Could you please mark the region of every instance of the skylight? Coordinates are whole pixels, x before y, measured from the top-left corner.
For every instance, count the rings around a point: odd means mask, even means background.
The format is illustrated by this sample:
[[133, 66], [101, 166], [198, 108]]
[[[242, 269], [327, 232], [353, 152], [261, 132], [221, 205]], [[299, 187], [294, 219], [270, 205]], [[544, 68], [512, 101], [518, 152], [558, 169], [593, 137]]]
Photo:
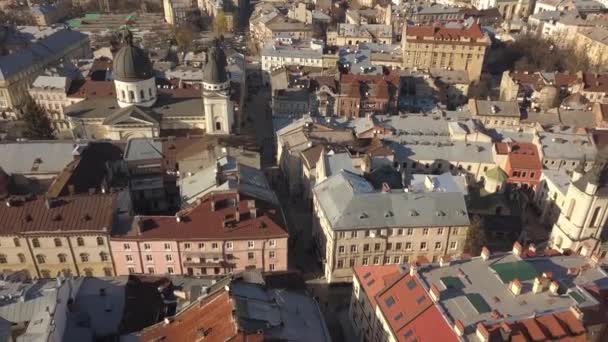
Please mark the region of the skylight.
[[417, 285], [415, 281], [413, 280], [411, 280], [407, 282], [407, 286], [410, 290], [414, 289]]
[[390, 296], [389, 297], [385, 299], [385, 303], [388, 308], [392, 307], [395, 303], [394, 297]]

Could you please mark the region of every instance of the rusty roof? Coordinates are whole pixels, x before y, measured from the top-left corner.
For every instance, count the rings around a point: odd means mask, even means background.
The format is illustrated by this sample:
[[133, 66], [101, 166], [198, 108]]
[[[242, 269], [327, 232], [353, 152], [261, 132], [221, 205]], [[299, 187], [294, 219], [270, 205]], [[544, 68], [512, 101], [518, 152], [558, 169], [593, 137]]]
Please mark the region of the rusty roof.
[[408, 37], [431, 37], [442, 40], [447, 39], [447, 40], [472, 39], [480, 39], [484, 37], [479, 24], [474, 24], [466, 28], [450, 28], [442, 26], [429, 25], [423, 26], [408, 26], [406, 33]]
[[90, 195], [67, 196], [58, 199], [48, 200], [41, 198], [28, 199], [23, 197], [14, 197], [7, 199], [8, 205], [0, 205], [0, 234], [8, 235], [22, 233], [30, 233], [84, 231], [93, 231], [97, 232], [104, 231], [110, 232], [112, 226], [115, 198], [115, 194], [94, 194]]
[[[276, 209], [242, 195], [234, 193], [213, 193], [204, 197], [193, 207], [182, 211], [173, 216], [140, 216], [128, 234], [121, 236], [115, 236], [114, 239], [137, 239], [150, 240], [157, 239], [161, 240], [168, 239], [186, 240], [190, 239], [205, 240], [230, 239], [234, 240], [245, 239], [288, 238], [288, 234], [277, 222], [282, 219], [278, 217]], [[250, 205], [257, 207], [257, 212], [255, 217], [250, 216]], [[180, 216], [180, 223], [175, 217]]]
[[508, 155], [509, 162], [512, 168], [525, 169], [542, 169], [542, 164], [539, 156], [537, 147], [532, 143], [512, 143], [510, 145], [511, 149]]

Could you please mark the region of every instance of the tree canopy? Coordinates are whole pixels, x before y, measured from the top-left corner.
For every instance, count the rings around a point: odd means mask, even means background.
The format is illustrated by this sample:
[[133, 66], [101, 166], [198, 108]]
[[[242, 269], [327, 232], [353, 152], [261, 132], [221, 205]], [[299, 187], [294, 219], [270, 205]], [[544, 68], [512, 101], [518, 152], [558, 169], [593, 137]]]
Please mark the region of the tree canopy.
[[213, 23], [213, 30], [217, 35], [222, 34], [227, 32], [228, 30], [228, 22], [226, 16], [224, 12], [220, 11], [214, 18]]
[[194, 38], [194, 32], [187, 26], [180, 26], [175, 29], [175, 37], [178, 48], [182, 51], [188, 51], [191, 45]]
[[22, 119], [25, 125], [23, 133], [24, 137], [33, 140], [46, 140], [55, 138], [53, 128], [50, 120], [42, 107], [35, 103], [33, 99], [29, 98], [28, 99], [22, 108]]
[[487, 242], [487, 237], [483, 225], [483, 220], [480, 216], [475, 216], [471, 219], [471, 223], [467, 233], [467, 237], [464, 248], [464, 251], [472, 255], [479, 255], [481, 249], [485, 246]]

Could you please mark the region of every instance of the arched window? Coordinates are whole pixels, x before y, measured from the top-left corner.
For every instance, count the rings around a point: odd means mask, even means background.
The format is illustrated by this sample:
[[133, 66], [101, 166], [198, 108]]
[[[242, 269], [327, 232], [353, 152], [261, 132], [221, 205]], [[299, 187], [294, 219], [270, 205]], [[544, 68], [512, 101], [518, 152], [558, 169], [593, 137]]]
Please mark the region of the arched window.
[[56, 247], [60, 247], [62, 246], [62, 242], [60, 238], [55, 238], [54, 241], [54, 243]]
[[38, 239], [39, 238], [35, 238], [33, 239], [32, 240], [32, 244], [34, 248], [38, 248], [40, 247], [40, 243]]
[[40, 264], [44, 264], [46, 260], [45, 256], [41, 254], [37, 254], [39, 255], [36, 255], [36, 259], [39, 265]]
[[90, 277], [94, 276], [93, 275], [93, 270], [90, 268], [85, 268], [84, 270], [85, 276]]
[[105, 252], [101, 252], [100, 254], [100, 258], [102, 262], [107, 262], [109, 259], [108, 254]]
[[48, 270], [41, 270], [40, 273], [41, 273], [41, 277], [44, 278], [50, 278], [50, 271]]
[[108, 277], [112, 277], [113, 276], [113, 272], [112, 268], [107, 267], [103, 268], [104, 274], [104, 275]]
[[140, 99], [143, 100], [145, 99], [144, 91], [142, 90], [140, 90]]
[[221, 130], [221, 124], [219, 121], [215, 123], [215, 129], [219, 131]]
[[152, 89], [150, 88], [149, 87], [148, 92], [151, 99], [153, 95], [152, 93]]
[[6, 255], [2, 254], [0, 254], [0, 264], [5, 264], [7, 263], [7, 259]]
[[58, 259], [60, 263], [63, 263], [67, 262], [67, 255], [62, 253], [60, 254], [58, 254]]
[[85, 253], [81, 253], [80, 256], [82, 262], [88, 262], [89, 260], [89, 254]]
[[78, 237], [77, 240], [77, 245], [80, 246], [84, 246], [84, 239], [82, 237]]
[[134, 101], [134, 91], [130, 90], [129, 93], [129, 101], [132, 102]]
[[21, 253], [19, 253], [18, 256], [20, 263], [25, 263], [26, 261], [25, 255]]
[[596, 207], [592, 215], [591, 219], [589, 223], [590, 227], [595, 227], [599, 226], [599, 215], [601, 208], [602, 207]]
[[569, 218], [571, 217], [575, 207], [576, 202], [575, 199], [571, 199], [569, 205], [567, 212], [566, 217]]
[[14, 238], [13, 240], [15, 247], [20, 247], [20, 242], [19, 238]]
[[126, 99], [126, 95], [124, 90], [121, 90], [121, 99], [124, 100]]
[[104, 244], [104, 239], [101, 237], [97, 237], [97, 245], [99, 246], [103, 246]]

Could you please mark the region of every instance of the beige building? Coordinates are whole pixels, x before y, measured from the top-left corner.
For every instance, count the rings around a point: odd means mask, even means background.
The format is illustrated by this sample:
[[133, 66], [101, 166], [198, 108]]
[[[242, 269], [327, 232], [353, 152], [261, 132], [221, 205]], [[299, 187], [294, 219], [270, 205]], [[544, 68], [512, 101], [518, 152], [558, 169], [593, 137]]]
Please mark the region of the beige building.
[[327, 41], [328, 45], [343, 46], [350, 46], [365, 43], [369, 43], [392, 44], [393, 40], [392, 33], [392, 28], [390, 25], [380, 24], [352, 24], [340, 23], [338, 27], [337, 31], [332, 31], [327, 33]]
[[443, 26], [412, 26], [404, 25], [402, 37], [403, 68], [420, 68], [424, 69], [435, 68], [446, 68], [456, 70], [467, 70], [470, 81], [477, 81], [480, 77], [486, 51], [490, 43], [489, 37], [482, 32], [479, 24], [473, 24], [468, 27], [455, 28]]
[[518, 127], [520, 123], [521, 114], [519, 106], [516, 101], [499, 101], [483, 100], [469, 99], [468, 105], [472, 118], [477, 120], [487, 128], [504, 127]]
[[33, 199], [10, 197], [5, 199], [6, 204], [0, 207], [0, 216], [2, 220], [2, 232], [0, 238], [1, 249], [0, 254], [0, 269], [13, 271], [26, 270], [31, 277], [47, 278], [56, 276], [60, 271], [78, 276], [114, 276], [115, 274], [109, 243], [109, 236], [114, 219], [115, 207], [115, 195], [93, 194], [91, 195], [77, 195], [54, 199], [37, 198]]
[[590, 28], [584, 28], [577, 30], [574, 40], [575, 49], [582, 53], [586, 54], [591, 64], [599, 67], [605, 70], [605, 66], [608, 65], [608, 30], [600, 27], [594, 27]]
[[313, 238], [320, 258], [323, 263], [326, 282], [352, 282], [352, 268], [358, 266], [408, 263], [418, 261], [423, 263], [438, 262], [440, 257], [461, 254], [465, 243], [469, 222], [464, 196], [461, 192], [428, 192], [410, 193], [401, 189], [391, 190], [385, 183], [381, 191], [377, 190], [362, 177], [347, 171], [341, 171], [316, 185], [313, 191]]
[[59, 63], [61, 59], [88, 58], [92, 55], [88, 36], [76, 31], [46, 27], [41, 28], [31, 27], [19, 27], [16, 32], [11, 32], [7, 34], [22, 37], [33, 37], [30, 45], [26, 42], [26, 46], [0, 58], [0, 120], [13, 120], [18, 119], [16, 109], [23, 104], [28, 95], [28, 88], [46, 67]]

